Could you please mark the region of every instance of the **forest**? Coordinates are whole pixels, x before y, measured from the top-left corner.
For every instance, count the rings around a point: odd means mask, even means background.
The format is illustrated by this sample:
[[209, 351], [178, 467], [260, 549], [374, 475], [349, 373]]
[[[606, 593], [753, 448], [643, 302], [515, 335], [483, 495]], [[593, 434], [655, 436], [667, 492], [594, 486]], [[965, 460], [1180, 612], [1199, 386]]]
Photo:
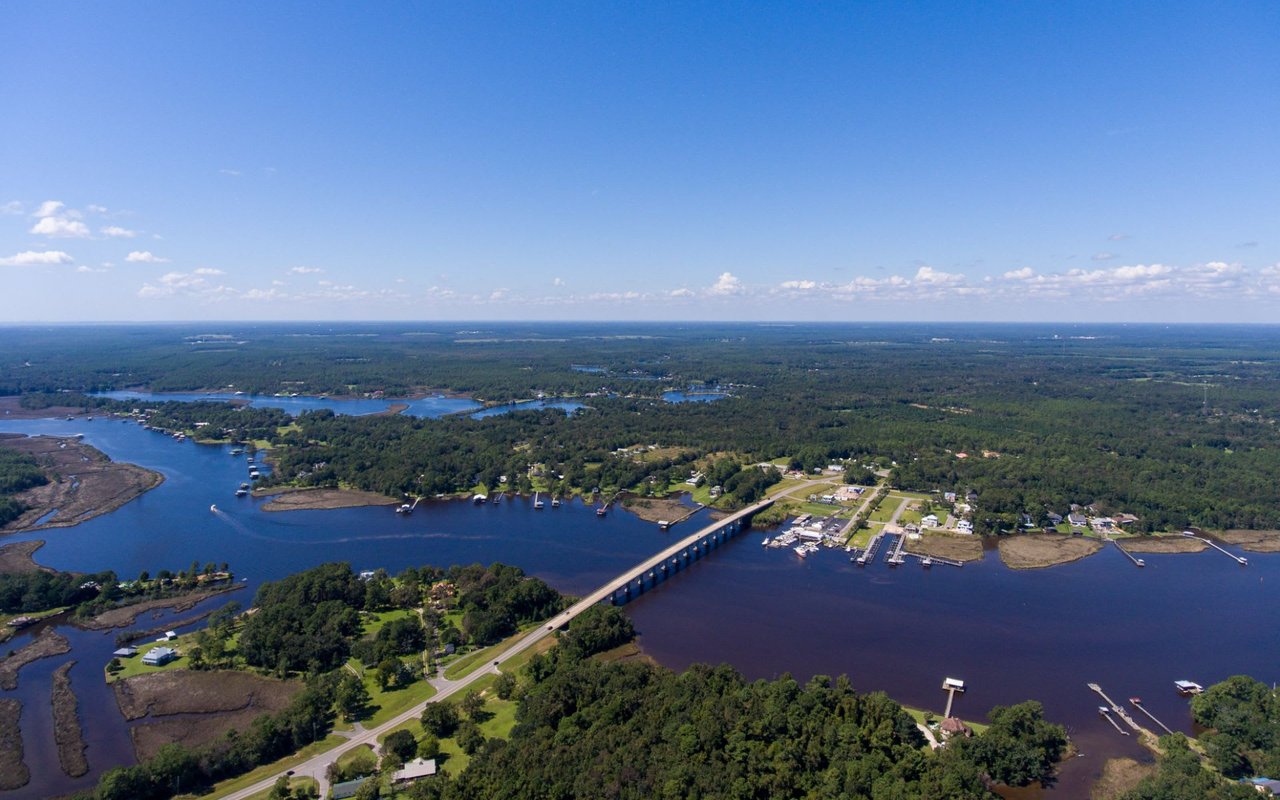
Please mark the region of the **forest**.
[[[1024, 512], [1037, 521], [1076, 505], [1138, 516], [1134, 531], [1280, 527], [1280, 508], [1271, 501], [1280, 466], [1280, 330], [1267, 326], [1013, 325], [739, 325], [443, 325], [241, 326], [221, 332], [167, 326], [107, 328], [74, 349], [64, 330], [0, 330], [0, 393], [24, 394], [25, 405], [78, 405], [120, 412], [147, 406], [157, 427], [194, 431], [194, 422], [205, 421], [218, 437], [270, 443], [276, 483], [363, 488], [395, 496], [428, 496], [496, 486], [504, 474], [512, 490], [589, 491], [595, 487], [661, 494], [707, 459], [731, 459], [737, 467], [782, 458], [807, 469], [841, 459], [865, 477], [867, 465], [892, 468], [891, 483], [907, 490], [975, 492], [973, 524], [981, 534], [1013, 530]], [[351, 417], [316, 411], [290, 419], [280, 412], [226, 405], [117, 403], [82, 392], [141, 387], [157, 390], [229, 390], [394, 397], [427, 390], [463, 393], [485, 402], [572, 395], [588, 406], [572, 414], [532, 410], [482, 418]], [[721, 386], [732, 396], [712, 403], [669, 403], [662, 392], [692, 386]], [[725, 498], [726, 507], [745, 502], [755, 487]], [[654, 445], [659, 457], [637, 456], [634, 449]]]
[[0, 527], [16, 519], [27, 510], [25, 505], [15, 496], [34, 487], [46, 484], [48, 479], [32, 456], [3, 446], [3, 439], [0, 437]]

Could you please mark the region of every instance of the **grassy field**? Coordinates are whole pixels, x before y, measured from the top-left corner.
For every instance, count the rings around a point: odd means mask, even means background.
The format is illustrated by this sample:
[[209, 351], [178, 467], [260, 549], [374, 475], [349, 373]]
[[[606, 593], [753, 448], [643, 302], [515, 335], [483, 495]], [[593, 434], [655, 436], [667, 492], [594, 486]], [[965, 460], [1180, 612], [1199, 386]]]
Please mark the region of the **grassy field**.
[[495, 645], [463, 655], [452, 662], [445, 668], [445, 677], [452, 680], [464, 677], [477, 668], [490, 662], [517, 642], [530, 630], [538, 625], [529, 625]]
[[[297, 753], [284, 759], [262, 766], [237, 778], [220, 783], [211, 793], [197, 796], [203, 800], [215, 800], [247, 787], [284, 769], [288, 769], [298, 765], [319, 753], [332, 748], [348, 740], [336, 735], [330, 735], [326, 739], [308, 746]], [[180, 795], [178, 800], [195, 800], [196, 795]]]

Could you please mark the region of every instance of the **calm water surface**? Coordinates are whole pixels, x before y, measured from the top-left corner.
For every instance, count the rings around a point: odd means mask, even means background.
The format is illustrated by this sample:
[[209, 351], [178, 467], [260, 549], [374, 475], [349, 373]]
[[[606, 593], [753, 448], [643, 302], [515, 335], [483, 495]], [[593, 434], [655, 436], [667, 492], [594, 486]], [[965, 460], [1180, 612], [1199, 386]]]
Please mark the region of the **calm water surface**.
[[[861, 690], [883, 689], [902, 702], [942, 710], [941, 678], [963, 677], [971, 688], [957, 703], [956, 713], [979, 720], [992, 705], [1039, 698], [1052, 719], [1066, 724], [1085, 757], [1069, 763], [1054, 795], [1076, 798], [1109, 755], [1147, 756], [1129, 737], [1122, 737], [1096, 715], [1097, 699], [1083, 684], [1096, 680], [1117, 701], [1139, 694], [1158, 717], [1175, 729], [1189, 730], [1187, 704], [1172, 692], [1172, 680], [1186, 677], [1206, 685], [1238, 672], [1277, 681], [1280, 634], [1272, 623], [1280, 609], [1280, 556], [1252, 554], [1245, 569], [1220, 554], [1145, 556], [1148, 567], [1140, 571], [1112, 549], [1071, 565], [1030, 572], [1007, 571], [995, 557], [964, 567], [854, 567], [842, 551], [822, 551], [802, 561], [789, 551], [761, 548], [761, 534], [751, 532], [629, 606], [647, 653], [676, 670], [696, 661], [729, 662], [749, 677], [847, 673]], [[566, 592], [585, 593], [693, 527], [683, 524], [668, 534], [623, 512], [600, 518], [579, 502], [534, 512], [530, 499], [506, 498], [500, 503], [430, 502], [406, 518], [384, 508], [264, 513], [261, 500], [232, 497], [247, 468], [224, 447], [195, 445], [116, 421], [0, 420], [0, 431], [85, 435], [87, 441], [114, 457], [164, 472], [166, 483], [113, 513], [79, 526], [8, 537], [4, 541], [46, 538], [38, 560], [61, 569], [95, 571], [111, 567], [122, 576], [225, 559], [249, 584], [235, 599], [247, 605], [257, 584], [327, 561], [346, 560], [357, 569], [502, 561], [520, 566]], [[39, 797], [88, 785], [105, 767], [130, 761], [126, 727], [100, 677], [115, 636], [63, 629], [76, 647], [70, 656], [35, 662], [19, 674], [26, 756], [33, 784], [5, 797]], [[89, 741], [90, 777], [69, 782], [57, 768], [48, 716], [49, 675], [72, 656], [81, 662], [71, 671]], [[144, 616], [135, 627], [154, 624]]]

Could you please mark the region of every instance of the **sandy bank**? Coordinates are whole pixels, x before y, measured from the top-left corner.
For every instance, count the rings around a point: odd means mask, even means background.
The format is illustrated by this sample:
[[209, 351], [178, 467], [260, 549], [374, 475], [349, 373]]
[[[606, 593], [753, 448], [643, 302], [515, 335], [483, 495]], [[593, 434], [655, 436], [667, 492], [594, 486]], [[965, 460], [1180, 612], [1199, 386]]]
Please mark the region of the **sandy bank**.
[[983, 560], [983, 551], [981, 539], [972, 535], [937, 533], [924, 533], [919, 540], [908, 539], [905, 548], [906, 552], [964, 562]]
[[77, 620], [75, 624], [79, 627], [91, 630], [102, 630], [125, 627], [131, 624], [144, 612], [159, 609], [171, 609], [180, 613], [188, 610], [203, 601], [212, 597], [244, 588], [243, 584], [229, 584], [207, 589], [203, 589], [172, 597], [144, 601], [106, 611], [88, 620]]
[[1065, 535], [1041, 534], [1029, 534], [1001, 538], [999, 542], [1000, 557], [1005, 565], [1012, 569], [1033, 569], [1054, 566], [1075, 561], [1093, 554], [1104, 546], [1101, 542], [1089, 538]]
[[262, 506], [263, 511], [279, 511], [333, 509], [370, 506], [398, 505], [400, 501], [377, 493], [354, 490], [317, 488], [313, 489], [294, 489], [272, 490], [263, 494], [273, 498]]
[[296, 681], [280, 681], [240, 671], [208, 671], [173, 670], [136, 676], [112, 684], [118, 705], [126, 720], [182, 715], [175, 719], [162, 719], [133, 726], [130, 731], [135, 751], [140, 760], [150, 757], [164, 744], [175, 742], [188, 746], [196, 746], [220, 737], [229, 729], [243, 730], [260, 714], [282, 710], [303, 687]]
[[1247, 530], [1233, 529], [1213, 533], [1214, 536], [1224, 542], [1239, 546], [1246, 550], [1256, 552], [1280, 552], [1280, 531], [1272, 530]]
[[72, 660], [57, 669], [53, 676], [51, 700], [54, 723], [54, 736], [58, 751], [59, 763], [64, 773], [70, 777], [78, 777], [87, 773], [89, 768], [84, 752], [86, 747], [78, 713], [78, 701], [71, 687], [69, 672], [76, 662]]
[[33, 640], [0, 662], [0, 689], [11, 691], [18, 687], [18, 671], [28, 664], [41, 659], [67, 653], [71, 649], [69, 640], [51, 628], [45, 628]]
[[37, 571], [54, 572], [54, 570], [38, 564], [34, 559], [34, 553], [46, 543], [41, 540], [13, 543], [0, 545], [0, 574], [24, 574]]
[[23, 760], [23, 745], [19, 723], [22, 705], [17, 699], [3, 698], [0, 702], [0, 791], [12, 790], [26, 785], [30, 779], [30, 772]]
[[1116, 540], [1120, 547], [1130, 552], [1139, 553], [1196, 553], [1207, 549], [1208, 545], [1202, 541], [1180, 536], [1144, 536], [1136, 538], [1124, 538]]
[[[102, 452], [72, 437], [22, 436], [0, 438], [1, 445], [32, 455], [50, 479], [50, 483], [18, 494], [17, 499], [29, 507], [28, 511], [1, 530], [8, 532], [72, 526], [114, 510], [163, 482], [162, 474], [134, 465], [114, 462]], [[57, 510], [52, 517], [37, 525], [36, 521]]]

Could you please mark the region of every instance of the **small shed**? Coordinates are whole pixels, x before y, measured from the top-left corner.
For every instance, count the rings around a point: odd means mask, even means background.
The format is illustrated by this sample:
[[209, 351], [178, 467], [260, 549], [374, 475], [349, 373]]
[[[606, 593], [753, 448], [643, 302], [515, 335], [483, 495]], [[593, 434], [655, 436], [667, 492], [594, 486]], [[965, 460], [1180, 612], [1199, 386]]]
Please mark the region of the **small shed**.
[[137, 655], [138, 650], [136, 647], [128, 646], [117, 649], [113, 652], [113, 656], [119, 658], [131, 658]]

